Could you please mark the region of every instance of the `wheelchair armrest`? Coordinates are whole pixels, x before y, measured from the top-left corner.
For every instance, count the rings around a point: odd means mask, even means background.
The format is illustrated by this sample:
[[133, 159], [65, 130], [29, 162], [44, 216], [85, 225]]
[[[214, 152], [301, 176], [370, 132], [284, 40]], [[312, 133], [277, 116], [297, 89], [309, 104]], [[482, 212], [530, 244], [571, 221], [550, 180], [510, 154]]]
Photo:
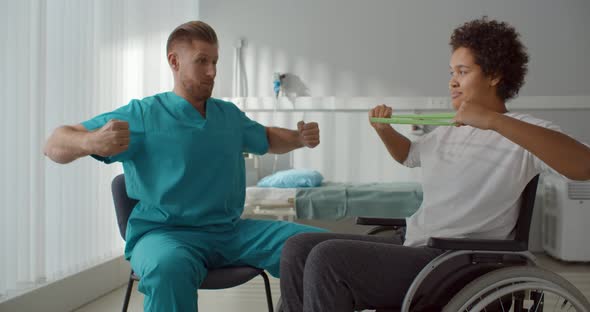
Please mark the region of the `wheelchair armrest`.
[[510, 240], [500, 240], [478, 239], [469, 239], [447, 238], [440, 238], [434, 237], [428, 239], [428, 246], [434, 248], [446, 250], [470, 250], [493, 251], [524, 251], [528, 250], [528, 246], [521, 242]]
[[402, 218], [384, 218], [362, 217], [357, 217], [356, 220], [356, 224], [359, 225], [392, 226], [406, 226], [406, 219]]

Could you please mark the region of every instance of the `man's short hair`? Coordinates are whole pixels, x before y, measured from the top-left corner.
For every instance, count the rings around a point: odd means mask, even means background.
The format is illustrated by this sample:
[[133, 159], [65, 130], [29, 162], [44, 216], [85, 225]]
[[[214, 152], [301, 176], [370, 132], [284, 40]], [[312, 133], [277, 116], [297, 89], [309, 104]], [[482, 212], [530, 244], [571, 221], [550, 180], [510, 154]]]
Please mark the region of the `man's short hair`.
[[506, 23], [488, 19], [485, 15], [483, 18], [470, 21], [455, 29], [451, 37], [450, 42], [453, 51], [461, 47], [468, 48], [474, 55], [475, 59], [475, 63], [479, 65], [486, 76], [501, 76], [497, 91], [498, 96], [505, 101], [516, 97], [520, 89], [524, 83], [524, 78], [527, 72], [528, 55], [525, 47], [520, 40], [520, 36], [513, 27]]
[[167, 55], [171, 50], [174, 45], [181, 42], [186, 42], [190, 43], [194, 40], [202, 41], [213, 44], [217, 44], [218, 42], [217, 36], [215, 32], [211, 26], [204, 22], [200, 21], [190, 21], [179, 26], [174, 29], [168, 38], [166, 48]]

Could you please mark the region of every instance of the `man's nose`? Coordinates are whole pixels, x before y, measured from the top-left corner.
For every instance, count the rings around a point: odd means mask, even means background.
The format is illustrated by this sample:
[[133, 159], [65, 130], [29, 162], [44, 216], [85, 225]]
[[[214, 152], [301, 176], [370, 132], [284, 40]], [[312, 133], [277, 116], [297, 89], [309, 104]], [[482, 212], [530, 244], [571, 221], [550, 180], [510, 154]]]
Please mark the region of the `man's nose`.
[[212, 65], [208, 66], [208, 67], [206, 71], [206, 75], [209, 77], [214, 78], [216, 74], [216, 69], [215, 65]]

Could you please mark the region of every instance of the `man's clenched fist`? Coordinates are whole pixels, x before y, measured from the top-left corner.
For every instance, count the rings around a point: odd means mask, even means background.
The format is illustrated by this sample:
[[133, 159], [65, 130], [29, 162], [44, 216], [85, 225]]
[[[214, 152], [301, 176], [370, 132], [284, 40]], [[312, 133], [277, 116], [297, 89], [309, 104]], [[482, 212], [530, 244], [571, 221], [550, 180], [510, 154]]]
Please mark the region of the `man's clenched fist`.
[[297, 125], [299, 135], [302, 145], [311, 148], [315, 147], [320, 143], [319, 128], [318, 124], [315, 122], [306, 123], [303, 121], [299, 121]]
[[130, 131], [128, 122], [114, 119], [110, 119], [104, 126], [97, 130], [90, 133], [87, 144], [91, 153], [105, 157], [112, 156], [127, 150], [130, 142]]

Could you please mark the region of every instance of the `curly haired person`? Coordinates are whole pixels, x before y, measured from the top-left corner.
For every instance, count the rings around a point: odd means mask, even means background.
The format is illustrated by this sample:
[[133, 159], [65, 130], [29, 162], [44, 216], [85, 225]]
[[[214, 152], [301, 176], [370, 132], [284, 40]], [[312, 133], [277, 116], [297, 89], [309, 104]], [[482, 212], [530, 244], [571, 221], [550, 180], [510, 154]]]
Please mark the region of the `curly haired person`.
[[[552, 170], [570, 179], [579, 180], [590, 180], [590, 148], [566, 135], [553, 123], [526, 114], [507, 111], [506, 102], [515, 97], [524, 83], [527, 70], [528, 55], [514, 28], [503, 22], [494, 21], [485, 17], [466, 23], [453, 31], [450, 42], [451, 49], [449, 89], [456, 115], [456, 127], [440, 127], [413, 142], [396, 131], [389, 124], [371, 123], [373, 127], [394, 160], [408, 167], [421, 167], [424, 198], [419, 210], [406, 220], [407, 230], [393, 238], [329, 233], [307, 233], [293, 236], [286, 242], [281, 258], [281, 292], [285, 312], [348, 311], [379, 308], [399, 308], [406, 292], [414, 278], [427, 263], [443, 251], [425, 246], [429, 237], [496, 239], [510, 239], [517, 220], [520, 195], [529, 181], [540, 172]], [[370, 110], [369, 117], [391, 117], [392, 109], [384, 104]]]

